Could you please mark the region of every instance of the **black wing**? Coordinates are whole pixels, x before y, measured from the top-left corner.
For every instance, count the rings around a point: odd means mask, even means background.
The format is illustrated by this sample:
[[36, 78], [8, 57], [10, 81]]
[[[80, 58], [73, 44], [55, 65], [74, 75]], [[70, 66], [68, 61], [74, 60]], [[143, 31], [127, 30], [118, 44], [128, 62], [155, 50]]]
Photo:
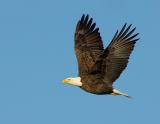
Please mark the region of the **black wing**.
[[86, 73], [91, 73], [93, 70], [93, 68], [92, 68], [96, 61], [97, 57], [101, 54], [102, 54], [103, 50], [103, 45], [99, 31], [99, 28], [95, 28], [96, 24], [97, 23], [92, 23], [92, 18], [89, 19], [89, 16], [82, 15], [81, 20], [79, 20], [76, 27], [75, 36], [75, 51], [78, 63], [79, 71], [79, 75], [88, 74]]
[[102, 58], [103, 56], [103, 61], [102, 68], [104, 76], [104, 79], [111, 82], [111, 84], [118, 78], [127, 65], [129, 57], [132, 51], [137, 40], [140, 40], [135, 38], [138, 34], [138, 33], [133, 35], [133, 31], [134, 32], [136, 28], [134, 28], [131, 30], [130, 31], [131, 26], [130, 24], [127, 28], [126, 25], [128, 24], [125, 24], [119, 33], [117, 29], [117, 31], [114, 36], [111, 42], [106, 49], [105, 48]]

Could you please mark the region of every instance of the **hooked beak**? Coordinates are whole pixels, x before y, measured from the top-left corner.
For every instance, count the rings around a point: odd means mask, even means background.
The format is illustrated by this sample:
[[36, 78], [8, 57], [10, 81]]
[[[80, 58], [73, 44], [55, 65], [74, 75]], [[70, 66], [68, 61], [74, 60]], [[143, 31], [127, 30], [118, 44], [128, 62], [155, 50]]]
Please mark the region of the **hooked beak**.
[[69, 80], [66, 79], [62, 80], [63, 85], [64, 84], [69, 82], [67, 81]]

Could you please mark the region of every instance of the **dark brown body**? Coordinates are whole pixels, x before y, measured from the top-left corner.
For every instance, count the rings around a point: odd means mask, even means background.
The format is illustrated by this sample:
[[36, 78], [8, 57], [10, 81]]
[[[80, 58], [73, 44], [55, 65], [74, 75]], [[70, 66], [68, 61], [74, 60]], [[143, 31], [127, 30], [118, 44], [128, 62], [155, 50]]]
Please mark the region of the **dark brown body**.
[[111, 83], [104, 82], [100, 76], [101, 75], [95, 74], [97, 75], [92, 75], [82, 76], [81, 79], [82, 84], [81, 88], [86, 91], [90, 93], [96, 94], [99, 95], [108, 94], [112, 93], [113, 88], [111, 87], [113, 86], [109, 85]]

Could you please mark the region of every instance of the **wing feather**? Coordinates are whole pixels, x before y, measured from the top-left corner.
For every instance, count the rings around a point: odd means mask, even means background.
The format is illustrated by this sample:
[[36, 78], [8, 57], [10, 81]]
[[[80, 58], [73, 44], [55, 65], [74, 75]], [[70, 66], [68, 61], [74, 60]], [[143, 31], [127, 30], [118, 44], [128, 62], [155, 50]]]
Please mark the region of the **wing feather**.
[[104, 80], [111, 82], [111, 84], [119, 77], [122, 72], [126, 67], [128, 63], [129, 57], [134, 48], [134, 46], [137, 40], [140, 40], [138, 39], [133, 39], [139, 34], [133, 34], [136, 28], [133, 28], [130, 32], [130, 29], [132, 25], [129, 25], [128, 28], [126, 22], [125, 24], [122, 28], [120, 32], [118, 34], [118, 29], [114, 36], [111, 42], [108, 47], [104, 50], [102, 57], [103, 57], [102, 70], [104, 76]]
[[79, 75], [82, 75], [87, 73], [91, 73], [93, 70], [93, 65], [95, 65], [96, 60], [102, 53], [104, 49], [103, 50], [103, 45], [99, 31], [99, 28], [96, 28], [96, 23], [93, 23], [93, 19], [88, 17], [90, 16], [88, 15], [82, 15], [81, 19], [78, 22], [76, 27], [75, 36], [75, 53], [77, 58], [79, 70]]

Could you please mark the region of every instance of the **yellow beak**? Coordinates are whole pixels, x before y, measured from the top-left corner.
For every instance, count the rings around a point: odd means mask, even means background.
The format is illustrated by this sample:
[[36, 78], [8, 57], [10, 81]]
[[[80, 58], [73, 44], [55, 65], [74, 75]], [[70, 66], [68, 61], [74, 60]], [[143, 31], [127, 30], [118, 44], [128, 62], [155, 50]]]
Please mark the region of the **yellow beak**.
[[66, 79], [62, 80], [62, 83], [68, 83], [68, 81], [69, 80]]

